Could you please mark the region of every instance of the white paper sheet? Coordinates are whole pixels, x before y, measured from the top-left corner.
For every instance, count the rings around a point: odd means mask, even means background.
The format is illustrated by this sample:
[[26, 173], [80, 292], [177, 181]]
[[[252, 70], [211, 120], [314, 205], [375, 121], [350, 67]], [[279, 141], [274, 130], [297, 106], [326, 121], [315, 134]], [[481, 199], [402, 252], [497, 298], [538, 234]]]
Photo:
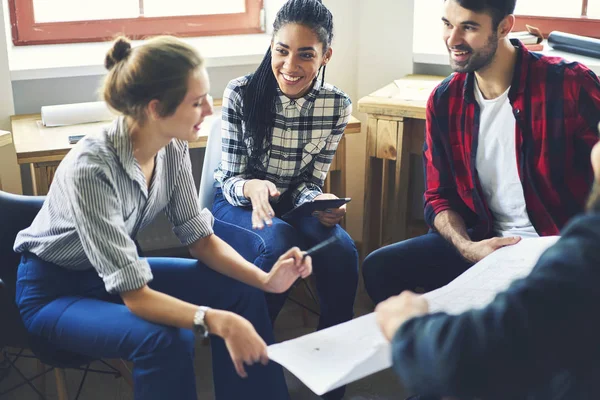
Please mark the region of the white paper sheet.
[[[392, 366], [390, 345], [381, 333], [376, 323], [375, 315], [372, 313], [342, 324], [268, 347], [268, 352], [270, 359], [282, 365], [296, 376], [314, 392], [319, 395]], [[424, 295], [429, 301], [431, 311], [445, 311], [453, 315], [472, 308], [480, 308], [491, 302], [497, 293], [507, 288], [512, 281], [528, 275], [543, 252], [557, 241], [559, 237], [545, 237], [532, 239], [523, 239], [516, 245], [500, 249], [476, 264], [449, 284], [439, 289]]]
[[49, 127], [71, 125], [111, 120], [115, 118], [117, 114], [113, 114], [104, 101], [81, 103], [47, 106], [41, 107], [41, 114], [43, 125]]
[[435, 80], [422, 80], [416, 79], [412, 80], [404, 79], [394, 81], [400, 90], [400, 92], [394, 95], [394, 99], [412, 101], [418, 101], [423, 102], [428, 100], [433, 90], [441, 81]]
[[482, 308], [491, 302], [497, 293], [507, 289], [513, 281], [528, 275], [543, 252], [558, 240], [558, 236], [537, 238], [524, 238], [516, 245], [503, 248], [496, 251], [473, 266], [447, 285], [424, 295], [428, 299], [431, 312], [442, 311], [451, 314], [458, 314], [472, 308]]
[[391, 359], [390, 346], [381, 333], [376, 323], [374, 314], [372, 313], [342, 324], [291, 340], [269, 346], [268, 351], [269, 358], [283, 366], [295, 375], [315, 393], [321, 395], [338, 387], [387, 368], [391, 366]]

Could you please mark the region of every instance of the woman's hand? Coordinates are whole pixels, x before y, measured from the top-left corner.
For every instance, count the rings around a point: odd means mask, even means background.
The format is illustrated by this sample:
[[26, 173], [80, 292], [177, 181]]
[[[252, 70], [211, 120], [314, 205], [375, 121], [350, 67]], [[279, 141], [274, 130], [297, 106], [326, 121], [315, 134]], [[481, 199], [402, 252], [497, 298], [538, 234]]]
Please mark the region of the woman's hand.
[[272, 218], [274, 217], [274, 213], [270, 203], [270, 199], [279, 197], [280, 193], [276, 187], [272, 182], [264, 180], [253, 179], [248, 181], [244, 184], [243, 191], [244, 196], [251, 201], [253, 210], [252, 215], [252, 221], [253, 229], [263, 229], [265, 224], [268, 226], [272, 225]]
[[288, 290], [298, 278], [307, 278], [312, 272], [312, 261], [310, 256], [303, 257], [303, 253], [297, 247], [293, 247], [281, 256], [266, 276], [264, 284], [264, 291], [274, 293], [282, 293]]
[[228, 311], [210, 309], [206, 312], [205, 319], [209, 332], [220, 337], [224, 340], [238, 375], [243, 378], [248, 377], [243, 365], [251, 365], [260, 361], [265, 366], [268, 362], [267, 347], [265, 342], [258, 334], [250, 322], [244, 318], [238, 315]]
[[[320, 222], [324, 225], [328, 227], [332, 227], [341, 222], [346, 213], [346, 203], [339, 208], [327, 209], [323, 211], [316, 211], [313, 215], [318, 218]], [[330, 193], [324, 193], [314, 198], [314, 200], [337, 199], [339, 198], [335, 195]]]

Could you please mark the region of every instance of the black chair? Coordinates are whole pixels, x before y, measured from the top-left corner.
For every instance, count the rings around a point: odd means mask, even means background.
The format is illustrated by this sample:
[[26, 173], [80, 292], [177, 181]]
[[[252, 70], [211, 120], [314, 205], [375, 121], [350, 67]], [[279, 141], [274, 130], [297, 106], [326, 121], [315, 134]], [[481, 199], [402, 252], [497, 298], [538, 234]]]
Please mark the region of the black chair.
[[[75, 399], [79, 397], [88, 372], [111, 374], [117, 377], [123, 376], [127, 383], [132, 384], [131, 374], [125, 363], [120, 360], [102, 361], [58, 349], [38, 337], [32, 337], [25, 329], [15, 302], [15, 292], [17, 269], [21, 256], [13, 251], [13, 246], [17, 233], [30, 225], [42, 206], [45, 197], [38, 197], [15, 195], [0, 191], [0, 327], [0, 348], [12, 371], [16, 372], [22, 378], [22, 382], [0, 392], [0, 397], [5, 394], [23, 386], [27, 385], [44, 400], [45, 382], [44, 378], [47, 373], [54, 370], [59, 400], [69, 400], [65, 378], [65, 369], [78, 369], [84, 371]], [[38, 360], [37, 375], [28, 378], [17, 366], [17, 361], [23, 358], [34, 358]], [[104, 365], [103, 369], [92, 369], [89, 364], [94, 361], [99, 361]], [[37, 389], [32, 382], [40, 377], [42, 383], [42, 390]]]

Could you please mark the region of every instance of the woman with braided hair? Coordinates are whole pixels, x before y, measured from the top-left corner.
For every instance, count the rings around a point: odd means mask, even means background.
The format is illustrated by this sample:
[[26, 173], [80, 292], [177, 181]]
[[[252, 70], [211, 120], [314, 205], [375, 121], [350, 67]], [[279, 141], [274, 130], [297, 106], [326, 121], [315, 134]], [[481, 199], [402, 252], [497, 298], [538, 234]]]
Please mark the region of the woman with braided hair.
[[[215, 173], [217, 189], [212, 211], [216, 218], [231, 223], [254, 233], [263, 244], [253, 263], [268, 272], [282, 253], [291, 246], [310, 247], [334, 235], [340, 239], [329, 249], [313, 256], [313, 262], [321, 313], [318, 330], [352, 319], [358, 276], [358, 255], [353, 241], [339, 224], [346, 212], [345, 206], [316, 213], [312, 216], [283, 221], [280, 217], [288, 211], [308, 201], [338, 198], [333, 194], [323, 193], [322, 188], [336, 150], [352, 112], [351, 100], [344, 92], [324, 81], [326, 67], [332, 56], [333, 20], [331, 12], [318, 0], [288, 0], [275, 18], [272, 42], [261, 64], [253, 74], [232, 80], [226, 88], [223, 98], [222, 127], [222, 161]], [[287, 293], [274, 295], [268, 293], [266, 299], [273, 322], [283, 306]], [[331, 399], [343, 397], [343, 389], [326, 396]]]

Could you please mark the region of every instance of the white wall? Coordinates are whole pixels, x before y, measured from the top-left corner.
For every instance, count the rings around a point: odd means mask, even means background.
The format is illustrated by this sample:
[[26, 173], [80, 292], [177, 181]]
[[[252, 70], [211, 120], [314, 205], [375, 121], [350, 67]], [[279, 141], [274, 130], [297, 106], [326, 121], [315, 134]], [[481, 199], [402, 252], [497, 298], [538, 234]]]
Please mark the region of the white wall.
[[[0, 129], [5, 130], [10, 130], [10, 116], [14, 114], [13, 92], [10, 77], [7, 47], [7, 37], [4, 35], [0, 35], [0, 92], [1, 96], [0, 105]], [[0, 178], [2, 181], [3, 190], [14, 193], [22, 193], [20, 173], [16, 160], [13, 144], [0, 148]], [[4, 7], [0, 7], [0, 32], [4, 32], [5, 28]]]
[[356, 65], [358, 60], [357, 43], [359, 31], [358, 26], [358, 15], [357, 8], [360, 0], [324, 0], [324, 4], [329, 8], [334, 17], [334, 39], [332, 45], [333, 53], [331, 61], [327, 66], [326, 77], [326, 81], [340, 88], [351, 97], [353, 101], [356, 101], [357, 91], [357, 70]]
[[358, 112], [358, 100], [397, 79], [413, 72], [412, 53], [413, 17], [413, 0], [358, 0], [355, 8], [358, 33], [358, 37], [355, 48], [357, 59], [356, 69], [357, 73], [356, 88], [356, 95], [353, 99], [355, 107], [355, 116], [363, 122], [361, 136], [348, 136], [349, 149], [347, 158], [349, 194], [353, 199], [349, 214], [347, 228], [355, 240], [362, 240], [362, 230], [364, 207], [364, 194], [366, 134], [366, 114]]
[[[13, 95], [11, 82], [10, 78], [8, 57], [7, 44], [7, 37], [3, 35], [0, 35], [0, 93], [2, 93], [2, 99], [0, 103], [0, 129], [9, 130], [10, 126], [10, 117], [14, 112]], [[0, 7], [0, 32], [4, 32], [5, 28], [4, 7]]]
[[[443, 13], [443, 7], [444, 1], [440, 0], [415, 0], [414, 19], [415, 23], [414, 27], [413, 46], [415, 53], [429, 53], [447, 55], [447, 51], [442, 38], [442, 33], [443, 25], [441, 21]], [[447, 65], [447, 56], [444, 60]]]
[[359, 12], [360, 20], [358, 78], [358, 95], [362, 97], [393, 81], [407, 74], [412, 73], [412, 65], [413, 21], [414, 9], [413, 0], [370, 0], [360, 2]]

